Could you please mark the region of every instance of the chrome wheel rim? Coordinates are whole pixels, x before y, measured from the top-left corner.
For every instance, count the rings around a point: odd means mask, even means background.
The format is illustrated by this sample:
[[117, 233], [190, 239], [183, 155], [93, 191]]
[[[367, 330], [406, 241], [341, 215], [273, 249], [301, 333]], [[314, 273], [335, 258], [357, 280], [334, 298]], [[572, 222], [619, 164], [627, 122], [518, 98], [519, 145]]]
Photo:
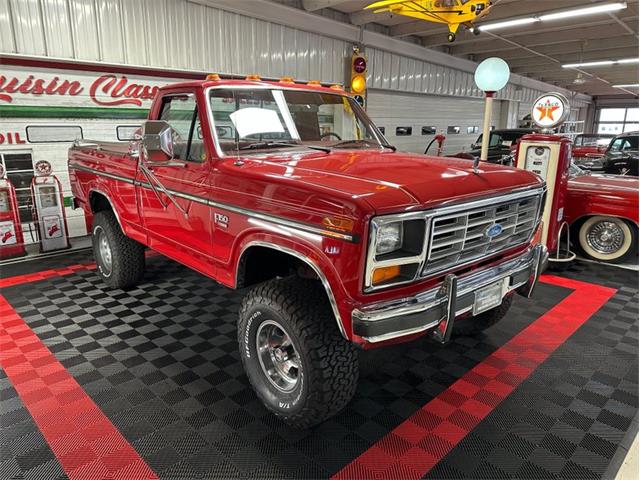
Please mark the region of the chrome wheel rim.
[[291, 392], [297, 387], [301, 372], [300, 358], [294, 346], [290, 337], [280, 325], [273, 321], [267, 320], [260, 325], [256, 334], [256, 345], [259, 361], [263, 372], [272, 385], [282, 392]]
[[613, 254], [622, 248], [625, 238], [624, 231], [616, 223], [609, 221], [603, 221], [594, 224], [587, 234], [587, 241], [590, 247], [600, 254]]
[[102, 265], [105, 271], [104, 273], [108, 275], [111, 273], [113, 260], [112, 257], [112, 252], [106, 234], [102, 228], [98, 227], [96, 230], [98, 245], [98, 249]]

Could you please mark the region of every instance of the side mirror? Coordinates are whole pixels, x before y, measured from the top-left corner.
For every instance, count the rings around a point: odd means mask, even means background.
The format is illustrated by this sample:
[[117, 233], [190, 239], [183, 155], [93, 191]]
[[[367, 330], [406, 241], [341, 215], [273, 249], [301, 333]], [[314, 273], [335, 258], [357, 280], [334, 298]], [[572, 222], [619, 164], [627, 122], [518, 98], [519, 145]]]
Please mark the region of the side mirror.
[[141, 143], [145, 161], [149, 163], [162, 163], [171, 161], [174, 157], [174, 149], [172, 129], [168, 122], [157, 120], [151, 120], [143, 123], [142, 128], [142, 134]]

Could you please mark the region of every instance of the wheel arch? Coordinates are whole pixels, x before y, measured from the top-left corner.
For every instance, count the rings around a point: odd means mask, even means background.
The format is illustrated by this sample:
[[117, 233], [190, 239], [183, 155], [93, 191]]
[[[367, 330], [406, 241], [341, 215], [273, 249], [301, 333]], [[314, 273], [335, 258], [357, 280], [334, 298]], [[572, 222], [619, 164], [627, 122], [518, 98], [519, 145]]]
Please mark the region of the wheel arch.
[[88, 206], [92, 215], [99, 211], [110, 210], [113, 212], [118, 224], [123, 231], [123, 226], [117, 210], [114, 206], [113, 203], [107, 193], [96, 187], [92, 187], [88, 193]]
[[236, 265], [235, 288], [246, 286], [243, 279], [245, 274], [244, 269], [250, 253], [256, 249], [263, 249], [285, 255], [303, 264], [312, 270], [322, 284], [331, 307], [338, 329], [343, 337], [348, 340], [349, 338], [346, 331], [334, 292], [328, 279], [320, 266], [312, 259], [308, 256], [292, 248], [275, 243], [271, 241], [261, 240], [250, 240], [242, 246]]
[[580, 228], [584, 222], [591, 218], [596, 216], [611, 217], [620, 219], [625, 221], [633, 226], [638, 230], [639, 226], [637, 221], [631, 218], [621, 215], [612, 214], [608, 213], [604, 213], [588, 212], [575, 219], [571, 222], [569, 227], [571, 234], [577, 233]]

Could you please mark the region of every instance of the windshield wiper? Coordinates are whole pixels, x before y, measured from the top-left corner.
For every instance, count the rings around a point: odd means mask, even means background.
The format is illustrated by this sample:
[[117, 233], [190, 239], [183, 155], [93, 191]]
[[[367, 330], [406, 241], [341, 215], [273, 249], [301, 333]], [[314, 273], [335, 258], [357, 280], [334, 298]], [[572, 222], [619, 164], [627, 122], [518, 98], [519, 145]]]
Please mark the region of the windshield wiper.
[[307, 145], [303, 144], [281, 142], [269, 141], [264, 141], [262, 142], [257, 142], [240, 147], [239, 150], [250, 150], [271, 148], [284, 147], [302, 147], [314, 150], [322, 151], [326, 153], [330, 153], [332, 151], [328, 148], [324, 147]]
[[340, 142], [336, 144], [332, 145], [332, 148], [340, 148], [347, 147], [353, 145], [358, 145], [375, 146], [382, 145], [382, 147], [387, 148], [394, 152], [398, 149], [394, 146], [389, 144], [379, 144], [370, 140], [364, 139], [358, 140], [348, 140]]

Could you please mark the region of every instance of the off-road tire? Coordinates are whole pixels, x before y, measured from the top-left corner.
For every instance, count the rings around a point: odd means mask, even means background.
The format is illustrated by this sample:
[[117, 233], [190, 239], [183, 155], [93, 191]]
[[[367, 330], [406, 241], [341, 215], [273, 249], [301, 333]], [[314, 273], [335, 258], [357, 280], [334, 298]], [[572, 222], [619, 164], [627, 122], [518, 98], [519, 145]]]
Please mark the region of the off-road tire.
[[[120, 227], [112, 211], [99, 211], [94, 215], [92, 231], [92, 240], [94, 255], [96, 261], [98, 273], [103, 281], [110, 287], [116, 289], [127, 289], [136, 285], [143, 276], [145, 267], [145, 254], [143, 245], [125, 236]], [[107, 268], [100, 252], [99, 242], [102, 235], [106, 237], [111, 253], [111, 269]]]
[[[309, 428], [335, 415], [346, 406], [355, 394], [359, 373], [357, 351], [353, 344], [343, 338], [339, 331], [325, 292], [318, 281], [291, 277], [268, 281], [253, 288], [243, 300], [239, 315], [238, 338], [241, 358], [250, 383], [266, 408], [287, 424], [300, 428]], [[257, 331], [266, 322], [277, 322], [290, 337], [300, 360], [299, 378], [292, 392], [279, 391], [271, 382], [261, 366], [257, 349]]]
[[453, 334], [456, 336], [471, 336], [479, 333], [494, 325], [504, 318], [511, 306], [513, 301], [513, 293], [504, 298], [501, 305], [476, 316], [471, 316], [454, 321]]

